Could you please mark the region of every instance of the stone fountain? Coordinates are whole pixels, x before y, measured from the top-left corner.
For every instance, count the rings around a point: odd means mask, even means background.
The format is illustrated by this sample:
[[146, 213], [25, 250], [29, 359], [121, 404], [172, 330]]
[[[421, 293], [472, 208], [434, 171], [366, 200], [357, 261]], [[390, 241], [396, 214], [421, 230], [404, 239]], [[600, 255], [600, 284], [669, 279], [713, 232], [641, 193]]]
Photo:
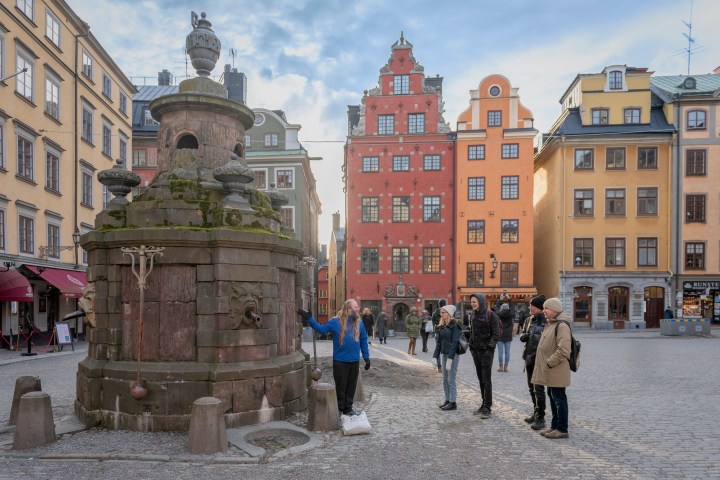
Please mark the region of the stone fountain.
[[[88, 252], [88, 290], [80, 303], [87, 313], [89, 351], [77, 372], [76, 414], [89, 426], [144, 431], [188, 430], [193, 402], [200, 397], [214, 396], [222, 400], [226, 424], [230, 427], [280, 420], [307, 407], [308, 356], [301, 350], [296, 310], [296, 282], [302, 250], [300, 243], [282, 232], [279, 210], [284, 201], [274, 191], [271, 198], [252, 187], [253, 173], [245, 164], [245, 131], [253, 126], [253, 113], [247, 106], [229, 99], [225, 87], [209, 78], [220, 51], [220, 43], [204, 13], [199, 17], [193, 13], [193, 31], [187, 36], [187, 49], [199, 76], [180, 82], [178, 93], [157, 98], [149, 105], [153, 117], [159, 121], [159, 173], [145, 191], [129, 202], [124, 197], [140, 180], [120, 165], [99, 173], [98, 178], [116, 197], [96, 219], [96, 230], [84, 235], [81, 246]], [[132, 270], [138, 260], [124, 252], [159, 250], [140, 297], [138, 277]]]

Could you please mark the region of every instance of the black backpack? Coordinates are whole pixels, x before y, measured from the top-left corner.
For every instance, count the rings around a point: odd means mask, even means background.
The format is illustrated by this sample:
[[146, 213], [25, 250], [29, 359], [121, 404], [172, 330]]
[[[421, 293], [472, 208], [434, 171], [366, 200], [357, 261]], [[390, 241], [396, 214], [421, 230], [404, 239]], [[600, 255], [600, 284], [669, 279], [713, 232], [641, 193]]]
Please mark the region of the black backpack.
[[[561, 323], [565, 323], [570, 328], [571, 334], [571, 351], [568, 360], [571, 371], [576, 372], [580, 365], [580, 357], [581, 343], [573, 337], [572, 333], [572, 329], [570, 323], [566, 321], [562, 320], [558, 320], [558, 324]], [[560, 325], [556, 325], [555, 333], [555, 337], [557, 341], [557, 331]]]

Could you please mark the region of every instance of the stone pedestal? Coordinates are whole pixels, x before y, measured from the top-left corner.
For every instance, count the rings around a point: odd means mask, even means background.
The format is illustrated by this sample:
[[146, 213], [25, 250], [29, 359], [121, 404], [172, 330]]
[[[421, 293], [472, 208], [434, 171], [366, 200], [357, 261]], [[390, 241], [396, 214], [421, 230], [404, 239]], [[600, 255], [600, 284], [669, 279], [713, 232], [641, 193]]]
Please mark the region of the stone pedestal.
[[47, 393], [41, 392], [31, 392], [23, 395], [20, 400], [16, 427], [13, 444], [13, 449], [19, 450], [36, 448], [52, 442], [56, 442], [55, 428], [54, 424], [50, 397]]
[[710, 335], [710, 320], [708, 319], [697, 317], [691, 317], [687, 318], [660, 319], [660, 331], [661, 335], [670, 336]]
[[227, 451], [227, 435], [223, 413], [223, 403], [220, 399], [212, 397], [203, 397], [194, 401], [191, 415], [187, 449], [191, 454], [212, 454]]
[[23, 376], [16, 379], [15, 388], [12, 401], [10, 418], [8, 425], [15, 425], [18, 414], [20, 400], [23, 395], [30, 392], [42, 390], [40, 377], [34, 376]]
[[334, 385], [326, 383], [318, 383], [310, 387], [310, 397], [308, 419], [308, 430], [318, 432], [327, 432], [339, 429], [339, 415], [337, 403], [337, 398]]

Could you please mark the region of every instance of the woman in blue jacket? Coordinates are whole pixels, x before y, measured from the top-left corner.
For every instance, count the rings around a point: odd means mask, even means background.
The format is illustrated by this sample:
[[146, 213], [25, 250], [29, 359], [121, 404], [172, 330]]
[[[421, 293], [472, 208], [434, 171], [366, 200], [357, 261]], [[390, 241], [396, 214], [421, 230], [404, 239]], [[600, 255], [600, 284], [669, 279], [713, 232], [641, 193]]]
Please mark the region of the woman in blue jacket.
[[[445, 402], [439, 406], [442, 410], [457, 410], [456, 397], [457, 393], [456, 382], [456, 378], [460, 355], [456, 352], [459, 339], [462, 334], [461, 327], [455, 322], [454, 315], [456, 308], [452, 305], [446, 305], [441, 308], [441, 317], [438, 326], [438, 336], [433, 357], [439, 360], [442, 357], [441, 363], [442, 367]], [[450, 368], [447, 364], [449, 360], [451, 364]]]
[[352, 416], [359, 414], [352, 409], [359, 371], [359, 359], [361, 350], [365, 363], [365, 370], [370, 369], [370, 358], [368, 346], [368, 336], [361, 319], [359, 306], [355, 300], [351, 299], [345, 302], [338, 317], [334, 317], [324, 324], [317, 324], [310, 311], [298, 310], [298, 314], [302, 317], [304, 326], [311, 326], [317, 333], [333, 333], [333, 370], [339, 413]]

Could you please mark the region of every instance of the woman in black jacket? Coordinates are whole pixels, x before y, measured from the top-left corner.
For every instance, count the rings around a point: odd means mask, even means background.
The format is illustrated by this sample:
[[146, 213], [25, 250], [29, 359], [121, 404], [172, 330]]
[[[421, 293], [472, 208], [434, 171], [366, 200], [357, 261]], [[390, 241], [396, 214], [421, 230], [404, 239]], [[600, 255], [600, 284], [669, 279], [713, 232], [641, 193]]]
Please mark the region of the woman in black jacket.
[[498, 372], [508, 372], [508, 366], [510, 358], [510, 349], [514, 333], [513, 330], [513, 316], [511, 312], [510, 307], [506, 302], [500, 306], [500, 309], [498, 314], [500, 321], [500, 336], [497, 344], [499, 365]]
[[[456, 377], [460, 356], [457, 352], [457, 347], [459, 339], [462, 334], [461, 327], [455, 322], [454, 315], [456, 308], [452, 305], [446, 305], [441, 308], [441, 317], [438, 327], [438, 336], [434, 353], [433, 358], [441, 360], [445, 401], [440, 407], [444, 411], [457, 410], [456, 397], [457, 393], [456, 382]], [[448, 368], [448, 361], [451, 363]]]
[[520, 340], [526, 344], [522, 356], [525, 361], [527, 377], [527, 382], [534, 409], [533, 414], [525, 419], [525, 422], [530, 423], [533, 430], [541, 430], [545, 428], [546, 395], [544, 386], [539, 384], [533, 384], [531, 381], [534, 369], [536, 352], [543, 331], [547, 321], [542, 309], [545, 301], [545, 295], [539, 295], [531, 300], [529, 309], [531, 314], [525, 322]]

